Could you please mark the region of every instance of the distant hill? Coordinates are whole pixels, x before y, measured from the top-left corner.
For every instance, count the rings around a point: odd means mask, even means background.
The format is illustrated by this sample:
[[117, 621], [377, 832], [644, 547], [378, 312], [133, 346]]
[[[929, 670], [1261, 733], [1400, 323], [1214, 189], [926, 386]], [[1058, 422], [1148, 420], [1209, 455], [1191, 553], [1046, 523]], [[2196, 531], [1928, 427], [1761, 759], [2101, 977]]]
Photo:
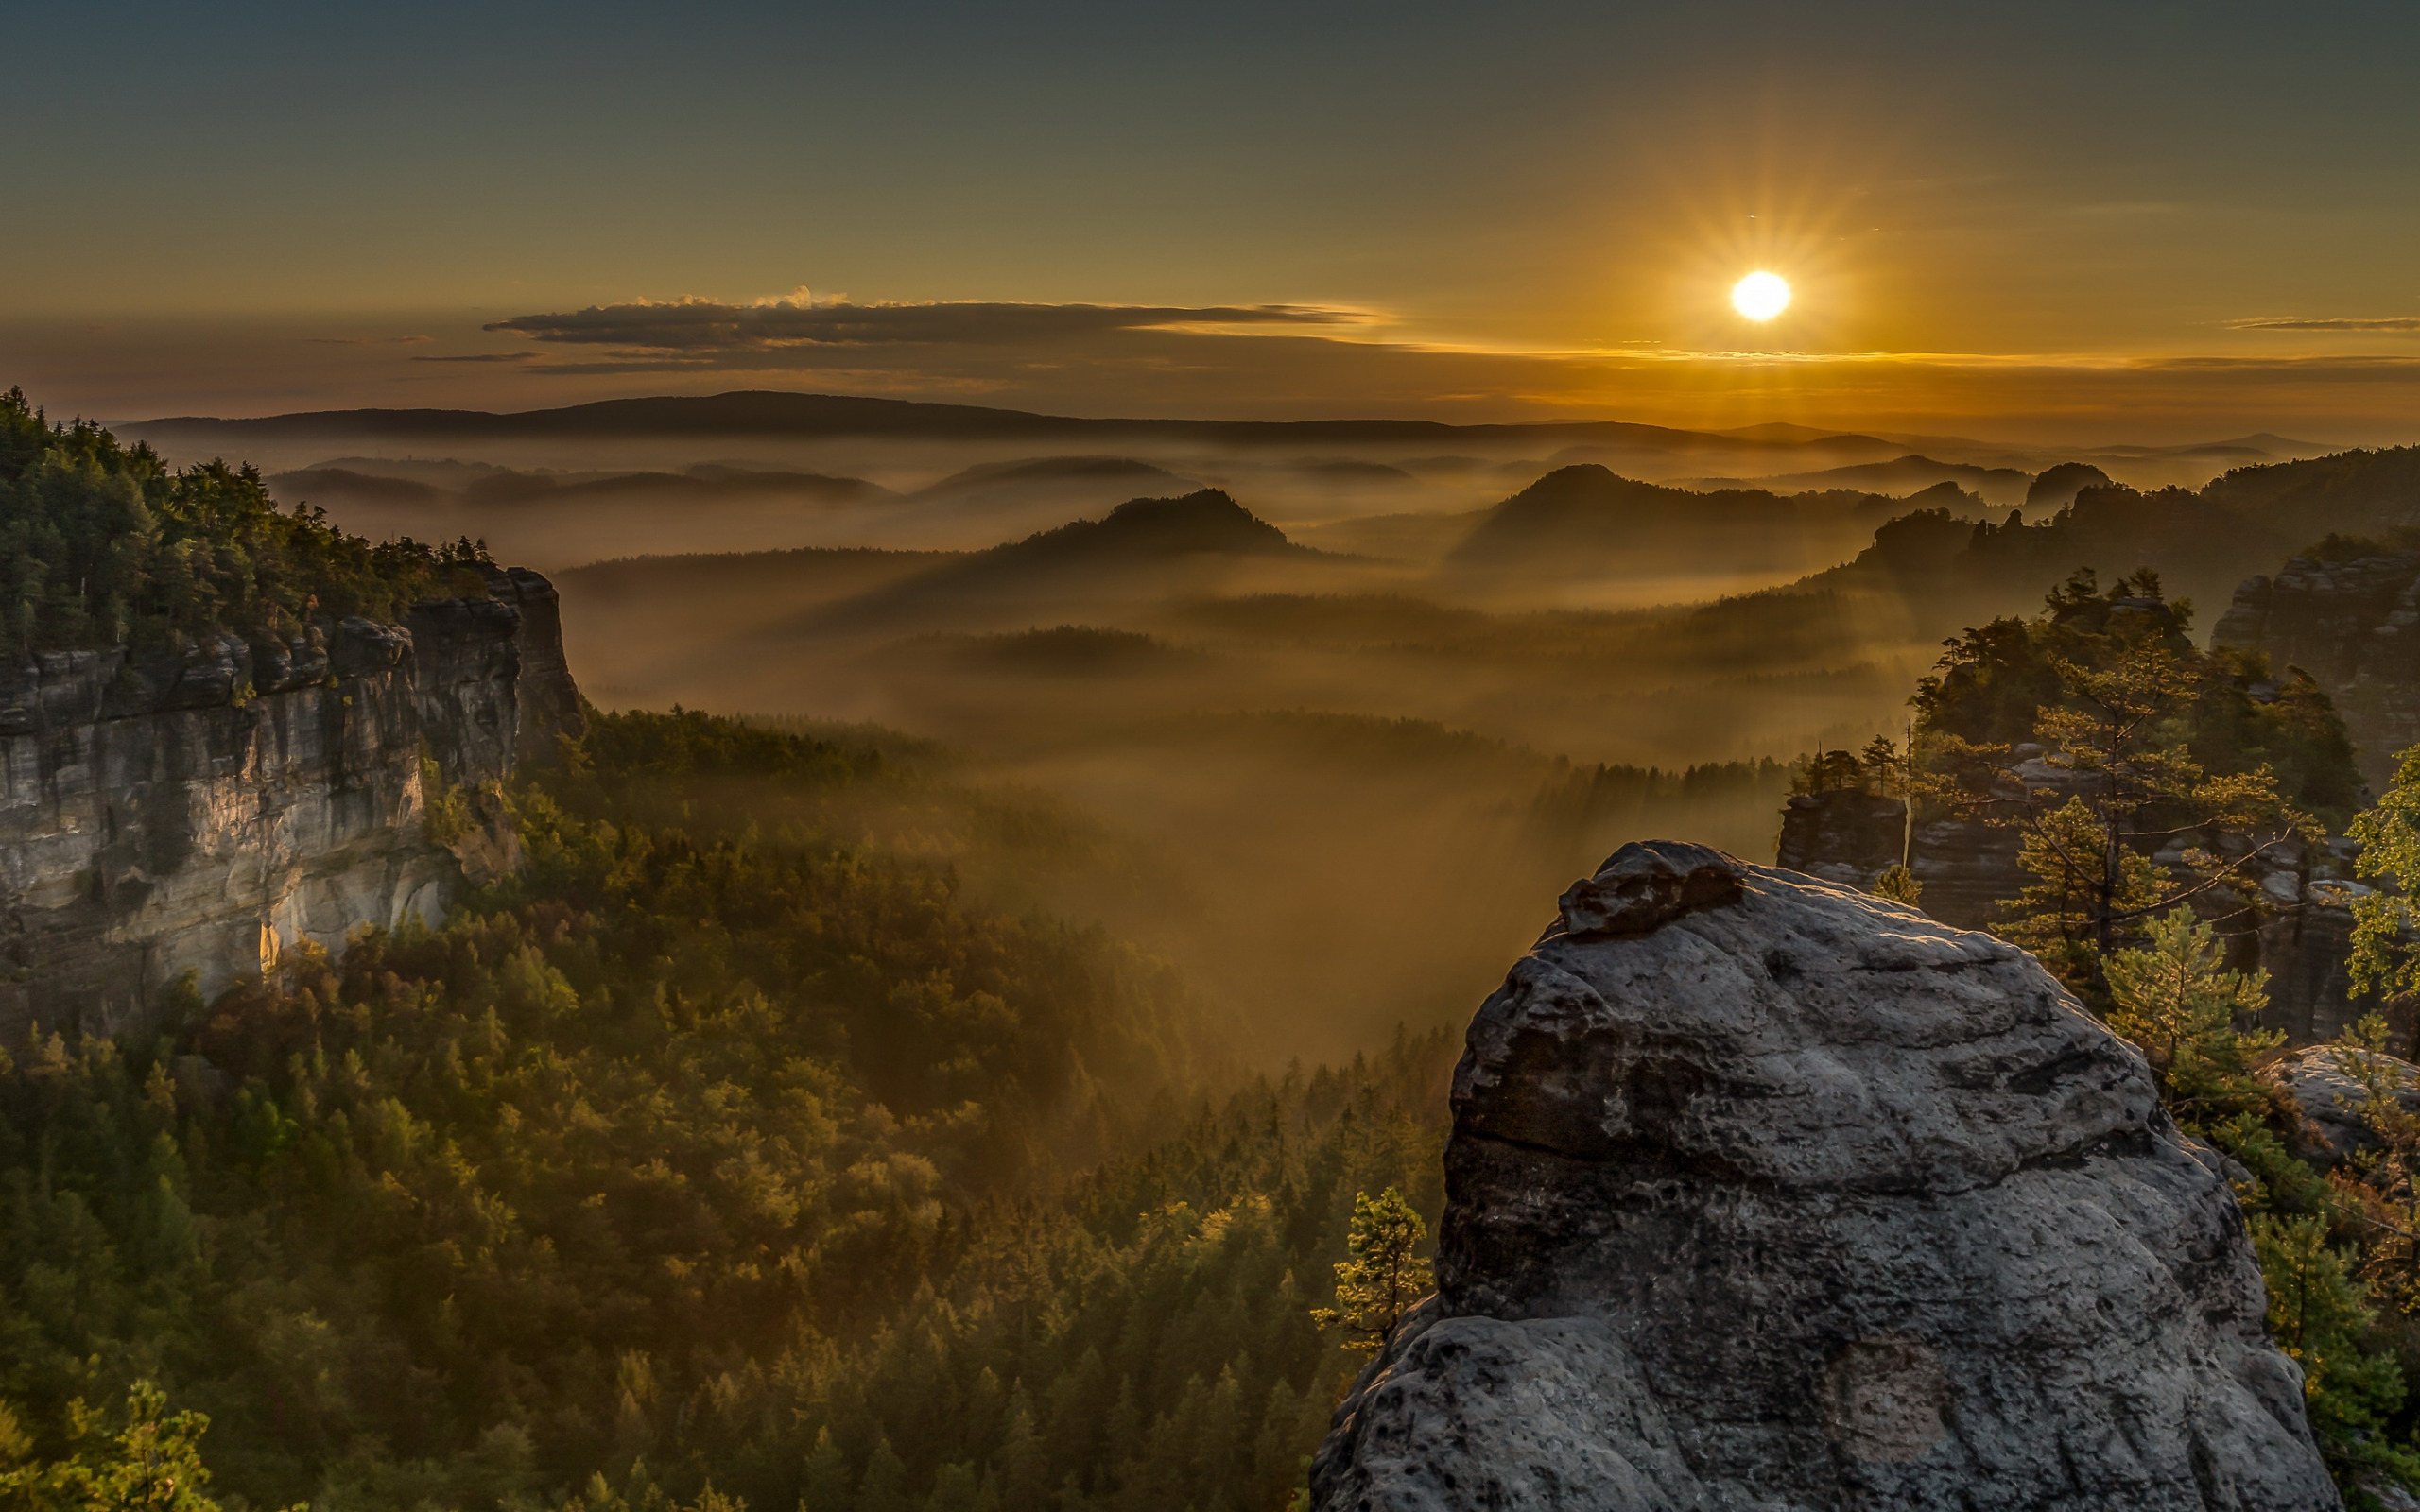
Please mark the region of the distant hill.
[[1688, 487], [1709, 490], [1748, 489], [1790, 493], [1844, 489], [1877, 494], [1905, 495], [1948, 481], [1996, 506], [2016, 506], [2024, 500], [2031, 476], [2019, 469], [1945, 462], [1919, 455], [1907, 455], [1883, 462], [1858, 464], [1806, 472], [1746, 478], [1715, 477], [1677, 481]]
[[[256, 418], [169, 417], [127, 423], [124, 432], [171, 450], [341, 438], [421, 440], [657, 437], [873, 437], [1035, 440], [1072, 438], [1163, 439], [1234, 446], [1408, 445], [1422, 448], [1601, 445], [1666, 451], [1769, 452], [1777, 458], [1822, 449], [1833, 438], [1763, 438], [1609, 421], [1564, 421], [1498, 424], [1462, 424], [1413, 420], [1347, 419], [1280, 421], [1079, 418], [970, 405], [854, 396], [769, 391], [741, 391], [718, 395], [635, 398], [512, 413], [440, 409], [365, 409], [317, 411]], [[1878, 448], [1888, 444], [1859, 436], [1843, 439]]]
[[2073, 503], [2079, 493], [2085, 488], [2110, 487], [2114, 482], [2102, 469], [2092, 464], [2081, 462], [2066, 462], [2055, 465], [2040, 472], [2029, 487], [2022, 502], [2024, 508], [2034, 511], [2064, 509]]
[[571, 476], [497, 469], [465, 471], [458, 486], [449, 489], [420, 480], [333, 467], [299, 470], [274, 475], [267, 481], [274, 495], [285, 501], [332, 502], [340, 499], [396, 507], [434, 507], [458, 504], [475, 507], [538, 503], [559, 506], [641, 501], [666, 506], [706, 505], [740, 500], [785, 498], [821, 503], [861, 503], [890, 497], [889, 491], [866, 480], [796, 472], [751, 471], [704, 466], [679, 472], [642, 472]]
[[2034, 523], [1971, 522], [1930, 510], [1904, 515], [1877, 529], [1875, 543], [1850, 563], [1810, 580], [1814, 585], [1884, 587], [1905, 598], [1924, 625], [1945, 631], [2004, 614], [2031, 612], [2045, 592], [2080, 568], [2095, 568], [2104, 583], [2142, 566], [2160, 572], [2169, 601], [2191, 600], [2198, 610], [2194, 632], [2204, 633], [2244, 576], [2269, 567], [2300, 537], [2293, 524], [2235, 512], [2203, 494], [2177, 488], [2144, 492], [2120, 485], [2083, 488], [2070, 506]]
[[909, 494], [901, 524], [917, 525], [958, 543], [980, 546], [1011, 540], [1080, 517], [1093, 518], [1124, 501], [1143, 495], [1178, 495], [1203, 486], [1201, 479], [1184, 476], [1149, 462], [1118, 455], [1081, 455], [1047, 456], [990, 462], [971, 467]]
[[1181, 497], [1133, 499], [1120, 505], [1101, 521], [1079, 521], [974, 556], [965, 568], [1013, 569], [1045, 564], [1140, 562], [1198, 554], [1258, 556], [1311, 554], [1307, 548], [1291, 543], [1282, 530], [1257, 518], [1221, 490], [1208, 488]]
[[910, 617], [926, 624], [959, 616], [988, 617], [1041, 604], [1067, 606], [1140, 592], [1178, 592], [1236, 567], [1263, 563], [1312, 564], [1348, 560], [1292, 543], [1281, 530], [1252, 514], [1221, 490], [1204, 489], [1183, 496], [1129, 500], [1098, 521], [1081, 520], [962, 558], [805, 619], [797, 627], [812, 632], [878, 627]]
[[273, 496], [289, 505], [303, 502], [322, 503], [337, 499], [346, 499], [401, 508], [436, 507], [447, 502], [453, 495], [437, 486], [414, 479], [364, 473], [343, 468], [330, 467], [289, 472], [273, 475], [265, 481]]
[[1414, 481], [1412, 473], [1400, 467], [1380, 463], [1350, 459], [1318, 459], [1296, 462], [1294, 471], [1318, 485], [1334, 488], [1391, 487], [1409, 484]]
[[1868, 539], [1876, 526], [1895, 514], [1936, 507], [1972, 514], [1981, 502], [1946, 482], [1904, 501], [1848, 490], [1784, 495], [1759, 490], [1733, 489], [1703, 492], [1633, 480], [1592, 463], [1559, 468], [1492, 509], [1447, 558], [1449, 566], [1465, 569], [1530, 571], [1559, 576], [1645, 570], [1664, 561], [1715, 560], [1742, 569], [1796, 570], [1802, 563], [1836, 561]]
[[863, 479], [797, 472], [703, 468], [676, 472], [636, 472], [599, 477], [560, 478], [544, 473], [498, 472], [475, 480], [461, 490], [464, 502], [475, 506], [536, 502], [556, 506], [643, 500], [663, 505], [702, 505], [743, 500], [793, 499], [821, 504], [855, 504], [892, 497], [888, 490]]
[[2291, 525], [2296, 546], [2333, 533], [2368, 535], [2420, 523], [2420, 447], [2350, 451], [2322, 457], [2231, 471], [2206, 487], [2204, 495], [2226, 509]]

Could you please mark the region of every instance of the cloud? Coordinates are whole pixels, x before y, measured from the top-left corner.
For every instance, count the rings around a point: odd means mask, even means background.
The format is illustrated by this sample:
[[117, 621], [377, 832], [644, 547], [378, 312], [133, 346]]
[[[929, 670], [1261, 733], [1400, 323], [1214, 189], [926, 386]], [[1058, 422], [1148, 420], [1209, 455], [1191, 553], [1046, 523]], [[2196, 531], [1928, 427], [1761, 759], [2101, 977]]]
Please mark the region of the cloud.
[[2342, 318], [2296, 318], [2279, 317], [2249, 318], [2228, 322], [2228, 328], [2238, 330], [2299, 332], [2420, 332], [2420, 317]]
[[571, 313], [527, 315], [492, 323], [485, 330], [517, 334], [548, 343], [608, 346], [655, 353], [761, 352], [787, 348], [939, 345], [1049, 347], [1091, 342], [1136, 332], [1333, 329], [1367, 321], [1368, 312], [1305, 305], [1188, 306], [973, 301], [857, 304], [812, 301], [801, 293], [784, 300], [742, 305], [698, 300], [594, 307]]
[[406, 345], [425, 344], [433, 341], [435, 337], [425, 335], [407, 335], [391, 336], [320, 336], [304, 338], [315, 344], [354, 346]]
[[539, 361], [542, 354], [534, 352], [518, 351], [506, 352], [450, 355], [421, 355], [413, 357], [411, 361], [425, 363], [527, 363]]

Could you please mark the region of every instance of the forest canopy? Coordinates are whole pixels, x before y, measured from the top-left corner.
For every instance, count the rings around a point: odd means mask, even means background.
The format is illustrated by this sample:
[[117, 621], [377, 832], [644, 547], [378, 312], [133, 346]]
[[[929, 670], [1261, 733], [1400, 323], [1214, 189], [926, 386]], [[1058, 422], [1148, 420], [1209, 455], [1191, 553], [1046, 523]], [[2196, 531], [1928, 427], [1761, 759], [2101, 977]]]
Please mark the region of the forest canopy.
[[288, 636], [350, 614], [392, 621], [415, 601], [448, 596], [485, 596], [485, 548], [465, 540], [435, 547], [404, 538], [377, 544], [337, 529], [315, 508], [280, 512], [254, 468], [213, 461], [173, 471], [147, 445], [127, 446], [92, 422], [52, 423], [14, 387], [0, 397], [0, 656], [16, 659], [33, 651], [125, 644], [143, 647], [218, 629]]
[[1046, 854], [1064, 845], [1052, 816], [952, 806], [876, 752], [694, 713], [597, 715], [563, 767], [515, 789], [527, 870], [466, 902], [443, 926], [361, 937], [338, 961], [299, 951], [275, 973], [132, 1043], [43, 1033], [0, 1069], [0, 1392], [29, 1464], [69, 1465], [96, 1419], [157, 1383], [169, 1410], [208, 1418], [199, 1452], [221, 1505], [361, 1508], [717, 1506], [766, 1509], [1249, 1508], [1283, 1503], [1358, 1359], [1313, 1318], [1347, 1252], [1357, 1195], [1394, 1188], [1427, 1220], [1439, 1213], [1446, 1036], [1406, 1038], [1369, 1062], [1228, 1087], [1170, 971], [1098, 931], [972, 904], [950, 869], [834, 832], [818, 802], [889, 785], [927, 828], [964, 815]]
[[2283, 796], [2336, 830], [2348, 821], [2365, 794], [2344, 727], [2325, 692], [2298, 667], [2275, 674], [2259, 653], [2196, 647], [2191, 640], [2192, 605], [2166, 597], [2157, 575], [2148, 570], [2121, 576], [2104, 589], [2093, 569], [2077, 570], [2047, 596], [2042, 612], [2029, 619], [1998, 618], [1948, 640], [1936, 675], [1923, 678], [1913, 697], [1918, 746], [2013, 747], [2036, 740], [2043, 713], [2073, 702], [2073, 672], [2107, 673], [2135, 647], [2152, 642], [2176, 658], [2183, 695], [2168, 720], [2169, 730], [2204, 770], [2225, 777], [2271, 767]]

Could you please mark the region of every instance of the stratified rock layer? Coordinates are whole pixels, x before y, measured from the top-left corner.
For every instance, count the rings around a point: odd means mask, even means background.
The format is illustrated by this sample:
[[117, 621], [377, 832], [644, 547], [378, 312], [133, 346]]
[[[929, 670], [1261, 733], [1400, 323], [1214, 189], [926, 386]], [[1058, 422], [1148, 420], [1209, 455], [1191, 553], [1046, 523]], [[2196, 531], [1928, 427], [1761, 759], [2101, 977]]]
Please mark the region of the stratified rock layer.
[[1406, 1321], [1341, 1408], [1313, 1470], [1313, 1505], [1324, 1509], [2319, 1509], [2340, 1504], [2305, 1424], [2298, 1369], [2264, 1338], [2262, 1285], [2242, 1221], [2212, 1154], [2185, 1143], [2159, 1110], [2147, 1067], [2018, 950], [1802, 875], [1747, 865], [1696, 846], [1630, 845], [1565, 897], [1562, 916], [1478, 1013], [1456, 1080], [1437, 1297]]
[[481, 881], [510, 864], [514, 845], [496, 804], [470, 796], [474, 830], [443, 847], [423, 833], [424, 750], [444, 784], [476, 787], [551, 749], [525, 730], [530, 706], [553, 734], [576, 729], [579, 713], [543, 577], [502, 573], [496, 598], [416, 605], [406, 627], [350, 618], [322, 633], [256, 645], [222, 633], [180, 652], [130, 657], [124, 649], [40, 654], [0, 674], [0, 1043], [20, 1038], [31, 1024], [123, 1033], [153, 1021], [170, 986], [188, 971], [203, 995], [265, 967], [300, 941], [336, 948], [356, 927], [436, 918], [470, 863]]

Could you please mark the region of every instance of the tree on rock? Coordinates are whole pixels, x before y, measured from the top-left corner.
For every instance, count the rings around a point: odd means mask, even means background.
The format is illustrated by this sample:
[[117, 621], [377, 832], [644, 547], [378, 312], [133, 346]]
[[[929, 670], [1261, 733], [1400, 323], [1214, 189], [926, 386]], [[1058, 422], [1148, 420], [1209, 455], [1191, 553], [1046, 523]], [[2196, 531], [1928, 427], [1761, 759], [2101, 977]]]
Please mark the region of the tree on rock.
[[[2016, 634], [2002, 623], [1951, 644], [1942, 677], [1925, 679], [1916, 696], [1932, 793], [1960, 810], [2018, 829], [2027, 885], [2003, 904], [2002, 934], [2035, 953], [2073, 988], [2105, 1002], [2101, 965], [2114, 952], [2145, 938], [2150, 919], [2191, 902], [2244, 912], [2267, 906], [2254, 876], [2263, 858], [2325, 833], [2280, 785], [2262, 746], [2248, 745], [2236, 727], [2257, 726], [2243, 675], [2191, 645], [2188, 605], [2168, 605], [2149, 571], [2120, 578], [2104, 596], [2091, 574], [2081, 572], [2048, 598], [2046, 616]], [[2043, 693], [2027, 743], [2009, 741], [2010, 690]]]
[[1414, 1251], [1426, 1233], [1426, 1224], [1395, 1187], [1390, 1187], [1377, 1196], [1357, 1193], [1347, 1244], [1349, 1258], [1336, 1264], [1336, 1308], [1313, 1310], [1313, 1317], [1323, 1327], [1340, 1326], [1346, 1331], [1346, 1346], [1357, 1352], [1375, 1353], [1412, 1303], [1434, 1288], [1432, 1264]]

